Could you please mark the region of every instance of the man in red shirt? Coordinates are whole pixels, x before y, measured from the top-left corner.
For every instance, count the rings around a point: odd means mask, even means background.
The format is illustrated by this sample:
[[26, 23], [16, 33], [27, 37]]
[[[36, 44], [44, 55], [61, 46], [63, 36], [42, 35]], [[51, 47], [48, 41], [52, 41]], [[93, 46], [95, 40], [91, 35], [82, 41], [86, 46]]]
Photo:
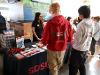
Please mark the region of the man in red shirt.
[[40, 47], [44, 47], [42, 46], [46, 45], [48, 50], [47, 53], [47, 59], [51, 75], [58, 75], [59, 68], [62, 66], [63, 62], [63, 60], [67, 44], [67, 42], [71, 42], [72, 40], [72, 31], [70, 23], [61, 15], [60, 14], [60, 5], [58, 3], [55, 3], [51, 4], [49, 11], [50, 12], [52, 16], [51, 18], [47, 23], [44, 29], [43, 35], [41, 40], [38, 45]]

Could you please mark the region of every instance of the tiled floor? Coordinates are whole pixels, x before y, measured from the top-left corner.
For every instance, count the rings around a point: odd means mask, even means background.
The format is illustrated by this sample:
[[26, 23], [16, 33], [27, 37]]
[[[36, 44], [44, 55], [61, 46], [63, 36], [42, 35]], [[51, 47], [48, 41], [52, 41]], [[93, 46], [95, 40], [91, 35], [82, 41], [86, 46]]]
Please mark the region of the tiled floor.
[[[87, 75], [100, 75], [100, 57], [99, 59], [100, 56], [97, 54], [100, 53], [99, 51], [96, 51], [95, 55], [93, 56], [89, 56], [86, 62], [86, 65]], [[61, 68], [59, 75], [68, 75], [68, 65], [66, 63], [63, 68]], [[2, 59], [1, 55], [0, 57], [0, 75], [2, 75], [2, 63], [4, 62], [1, 61]], [[79, 75], [78, 73], [77, 75]], [[99, 48], [99, 50], [100, 50], [100, 49]]]
[[[100, 60], [98, 55], [93, 55], [95, 56], [89, 56], [88, 60], [86, 62], [86, 68], [87, 74], [85, 75], [100, 75]], [[60, 70], [60, 74], [58, 75], [68, 75], [68, 65], [66, 63], [63, 68]], [[79, 74], [80, 73], [76, 74], [79, 75]]]
[[[88, 59], [87, 60], [85, 66], [86, 64], [86, 72], [87, 74], [85, 75], [100, 75], [100, 55], [97, 54], [100, 54], [100, 46], [97, 51], [96, 49], [95, 55], [93, 56], [89, 55]], [[68, 75], [68, 65], [64, 65], [64, 66], [60, 71], [60, 75]], [[79, 75], [79, 74], [80, 73], [76, 74]]]
[[88, 75], [100, 75], [100, 59], [98, 55], [93, 56], [95, 57], [90, 57], [89, 59], [90, 61], [86, 64], [87, 74]]

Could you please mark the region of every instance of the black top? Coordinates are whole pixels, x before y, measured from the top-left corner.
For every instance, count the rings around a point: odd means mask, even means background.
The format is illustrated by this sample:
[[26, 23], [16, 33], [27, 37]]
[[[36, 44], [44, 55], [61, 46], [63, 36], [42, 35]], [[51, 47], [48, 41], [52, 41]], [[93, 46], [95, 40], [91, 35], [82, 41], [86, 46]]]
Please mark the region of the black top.
[[[35, 29], [35, 31], [38, 37], [41, 38], [41, 37], [43, 30], [43, 26], [42, 22], [37, 21], [33, 21], [32, 23], [32, 27], [36, 28]], [[35, 40], [33, 37], [33, 42]]]
[[5, 18], [1, 15], [0, 16], [0, 33], [4, 32], [2, 31], [5, 30], [6, 30], [6, 22]]

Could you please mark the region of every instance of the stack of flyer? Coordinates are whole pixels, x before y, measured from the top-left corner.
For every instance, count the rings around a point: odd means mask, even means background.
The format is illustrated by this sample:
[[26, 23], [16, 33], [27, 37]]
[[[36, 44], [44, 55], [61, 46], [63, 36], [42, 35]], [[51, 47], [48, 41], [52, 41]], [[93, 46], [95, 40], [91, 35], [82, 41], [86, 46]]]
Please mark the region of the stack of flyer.
[[41, 52], [42, 52], [46, 51], [40, 48], [30, 48], [30, 49], [22, 51], [19, 53], [15, 54], [15, 57], [20, 60], [21, 59], [26, 58], [32, 56]]

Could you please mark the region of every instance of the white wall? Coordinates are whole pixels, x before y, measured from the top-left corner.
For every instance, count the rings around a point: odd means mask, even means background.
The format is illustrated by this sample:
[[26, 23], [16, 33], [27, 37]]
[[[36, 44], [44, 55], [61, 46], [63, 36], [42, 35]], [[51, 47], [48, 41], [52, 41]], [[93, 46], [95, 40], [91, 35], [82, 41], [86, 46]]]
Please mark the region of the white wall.
[[74, 18], [76, 18], [78, 15], [78, 8], [82, 5], [82, 1], [80, 0], [60, 0], [61, 8], [61, 13], [65, 16], [70, 16]]
[[52, 3], [59, 2], [61, 1], [59, 0], [51, 0]]
[[100, 0], [91, 0], [91, 4], [90, 2], [91, 8], [91, 16], [100, 16]]
[[78, 16], [78, 12], [77, 11], [80, 6], [81, 4], [82, 6], [82, 0], [52, 0], [52, 3], [57, 2], [60, 4], [61, 8], [61, 14], [65, 16], [66, 17], [70, 16], [74, 18], [76, 18]]
[[[76, 18], [78, 15], [78, 8], [83, 5], [87, 5], [85, 4], [87, 3], [84, 4], [83, 1], [85, 0], [59, 0], [59, 2], [61, 5], [61, 14], [63, 14], [65, 16], [70, 16], [74, 18]], [[89, 0], [89, 4], [88, 2], [87, 4], [90, 5], [91, 11], [91, 16], [100, 16], [100, 0]]]
[[19, 2], [13, 4], [5, 3], [0, 3], [0, 10], [3, 16], [8, 19], [16, 21], [19, 20], [23, 20], [24, 19], [23, 10], [23, 4]]

